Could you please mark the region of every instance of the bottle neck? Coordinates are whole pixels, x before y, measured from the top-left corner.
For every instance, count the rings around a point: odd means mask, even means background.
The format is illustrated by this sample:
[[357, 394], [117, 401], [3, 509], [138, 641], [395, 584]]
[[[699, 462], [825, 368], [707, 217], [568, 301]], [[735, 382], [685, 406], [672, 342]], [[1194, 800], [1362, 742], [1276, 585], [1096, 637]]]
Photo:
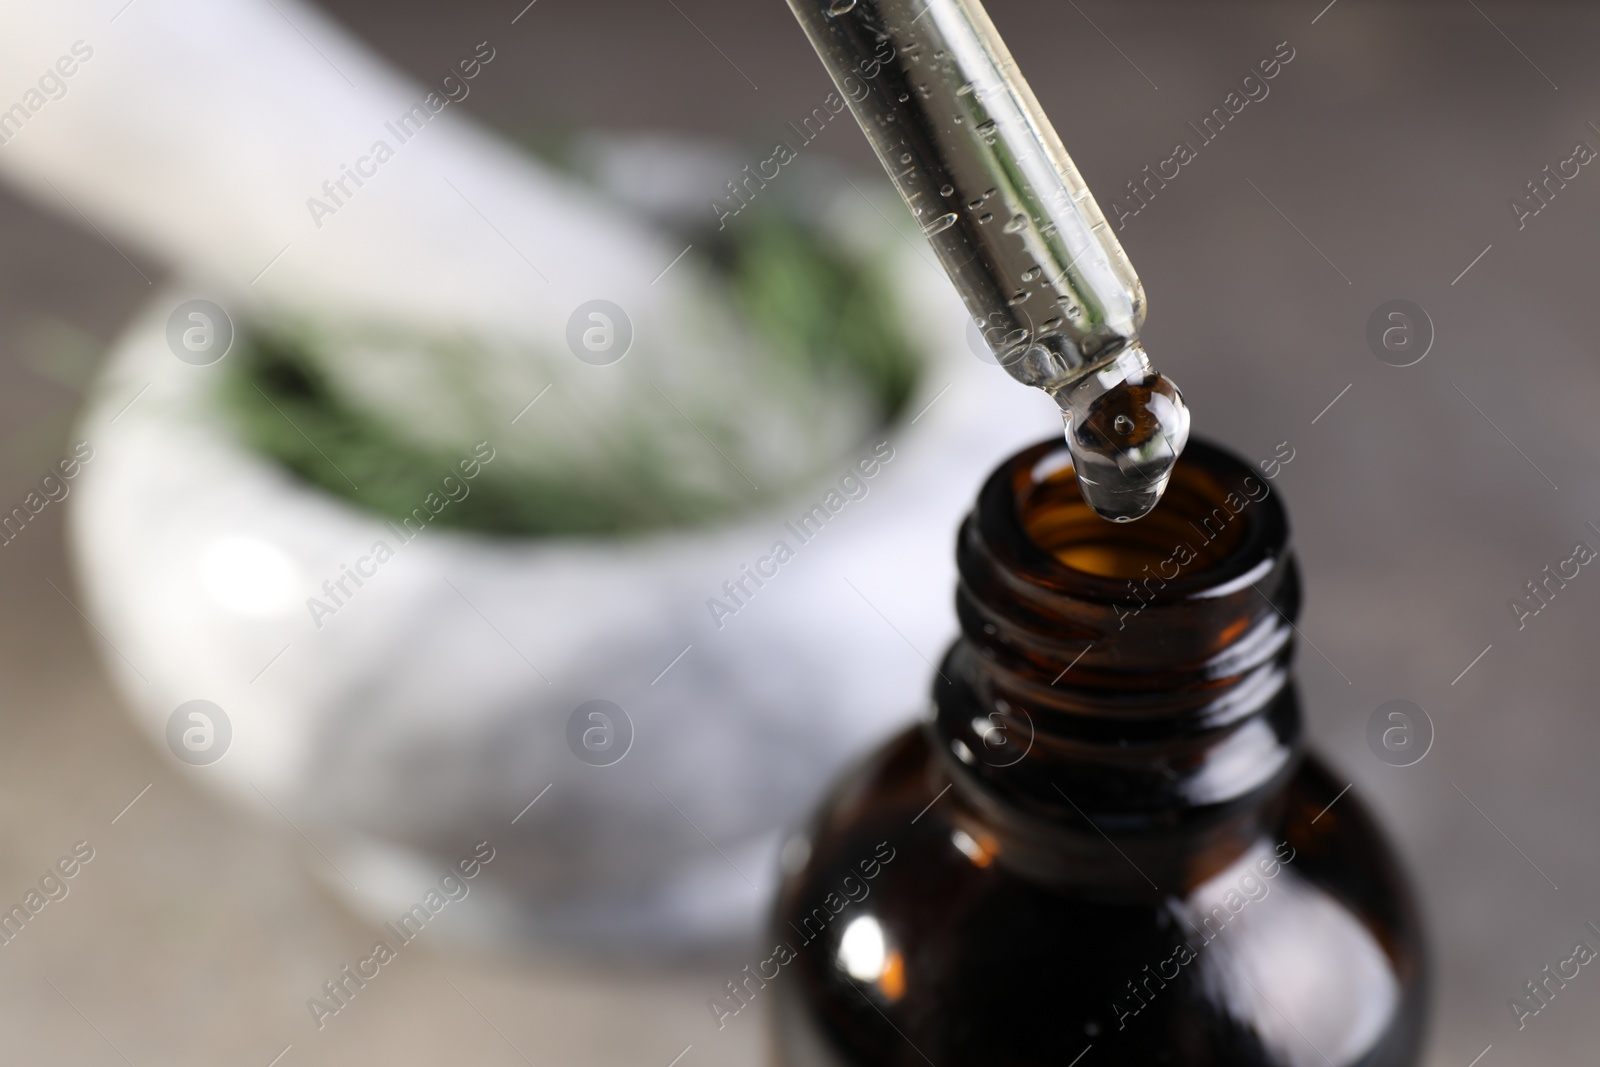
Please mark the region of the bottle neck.
[[1016, 455], [991, 476], [958, 536], [958, 615], [962, 631], [934, 682], [935, 714], [928, 731], [959, 793], [958, 807], [1008, 862], [1040, 874], [1133, 889], [1152, 882], [1184, 883], [1230, 861], [1254, 836], [1299, 757], [1302, 727], [1289, 673], [1300, 587], [1283, 510], [1268, 482], [1229, 454], [1196, 440], [1180, 459], [1162, 504], [1137, 524], [1107, 524], [1083, 504], [1064, 444], [1046, 442]]

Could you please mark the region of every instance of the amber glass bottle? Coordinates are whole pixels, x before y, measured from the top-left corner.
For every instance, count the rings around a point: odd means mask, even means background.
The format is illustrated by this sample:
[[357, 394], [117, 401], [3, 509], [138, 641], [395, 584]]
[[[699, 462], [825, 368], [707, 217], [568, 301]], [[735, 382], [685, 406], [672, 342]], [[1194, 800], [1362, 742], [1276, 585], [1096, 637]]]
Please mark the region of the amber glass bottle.
[[778, 1061], [788, 1067], [1095, 1067], [1101, 1065], [1392, 1067], [1417, 1060], [1426, 993], [1420, 931], [1409, 889], [1381, 833], [1346, 784], [1303, 750], [1300, 710], [1290, 673], [1300, 589], [1284, 511], [1268, 480], [1225, 452], [1197, 441], [1187, 446], [1162, 503], [1143, 521], [1113, 526], [1082, 503], [1064, 446], [1056, 441], [1019, 452], [991, 476], [958, 537], [960, 636], [938, 668], [929, 720], [895, 738], [837, 785], [810, 828], [785, 847], [787, 874], [773, 925], [782, 973], [773, 980]]

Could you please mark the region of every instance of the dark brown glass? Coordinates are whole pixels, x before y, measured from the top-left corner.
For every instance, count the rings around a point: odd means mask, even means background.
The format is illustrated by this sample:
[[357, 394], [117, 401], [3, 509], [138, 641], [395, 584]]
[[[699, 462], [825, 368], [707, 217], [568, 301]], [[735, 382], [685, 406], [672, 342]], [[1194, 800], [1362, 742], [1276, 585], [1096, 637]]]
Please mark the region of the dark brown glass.
[[1082, 504], [1063, 444], [1048, 441], [1013, 456], [990, 477], [958, 537], [960, 636], [939, 666], [929, 720], [895, 738], [836, 785], [809, 829], [784, 849], [789, 872], [778, 902], [764, 995], [773, 997], [778, 1061], [788, 1067], [969, 1067], [1139, 1065], [1399, 1067], [1419, 1057], [1425, 993], [1421, 932], [1409, 889], [1385, 839], [1352, 791], [1303, 748], [1300, 710], [1290, 673], [1300, 589], [1285, 513], [1270, 481], [1222, 450], [1191, 441], [1160, 505], [1139, 523], [1110, 525]]

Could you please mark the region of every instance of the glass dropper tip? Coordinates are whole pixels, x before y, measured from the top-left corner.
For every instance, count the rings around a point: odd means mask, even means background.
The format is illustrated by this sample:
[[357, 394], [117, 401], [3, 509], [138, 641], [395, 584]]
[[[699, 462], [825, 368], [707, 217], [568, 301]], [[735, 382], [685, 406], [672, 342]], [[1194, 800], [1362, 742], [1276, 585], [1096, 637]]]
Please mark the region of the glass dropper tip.
[[1124, 348], [1111, 362], [1053, 393], [1062, 411], [1066, 439], [1084, 501], [1103, 518], [1115, 522], [1129, 522], [1147, 515], [1161, 499], [1173, 468], [1188, 439], [1191, 416], [1179, 390], [1172, 381], [1154, 370], [1142, 348], [1135, 343]]
[[1189, 432], [1189, 415], [1177, 387], [1154, 371], [1137, 341], [1146, 310], [1143, 287], [1115, 235], [979, 0], [788, 0], [980, 330], [996, 345], [1000, 365], [1019, 382], [1051, 392], [1064, 413], [1067, 440], [1085, 501], [1108, 521], [1131, 521], [1147, 514], [1158, 502]]

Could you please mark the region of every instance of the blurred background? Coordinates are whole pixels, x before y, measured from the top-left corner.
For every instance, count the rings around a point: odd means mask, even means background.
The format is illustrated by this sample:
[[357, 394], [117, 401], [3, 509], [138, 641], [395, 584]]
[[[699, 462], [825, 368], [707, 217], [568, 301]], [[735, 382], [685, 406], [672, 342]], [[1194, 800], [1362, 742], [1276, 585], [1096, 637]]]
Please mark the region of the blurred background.
[[[254, 53], [251, 18], [182, 21], [181, 4], [116, 0], [64, 17], [22, 4], [1, 15], [0, 107], [23, 101], [29, 116], [0, 148], [0, 501], [26, 509], [1, 551], [0, 905], [20, 904], [80, 841], [94, 854], [0, 951], [0, 1018], [15, 1062], [107, 1063], [753, 1063], [765, 1056], [761, 999], [719, 1031], [705, 1001], [752, 959], [783, 836], [840, 764], [919, 713], [932, 660], [953, 636], [951, 537], [984, 474], [1014, 448], [1058, 430], [1049, 401], [1014, 384], [962, 334], [962, 315], [853, 123], [842, 115], [807, 142], [772, 215], [717, 238], [726, 185], [796, 132], [832, 87], [785, 4], [725, 0], [253, 6], [280, 37]], [[1146, 348], [1187, 395], [1197, 432], [1253, 460], [1277, 456], [1307, 587], [1298, 673], [1311, 737], [1389, 827], [1418, 885], [1438, 969], [1428, 1064], [1573, 1061], [1594, 1041], [1591, 979], [1579, 978], [1521, 1030], [1506, 1002], [1600, 921], [1595, 634], [1600, 582], [1586, 566], [1539, 602], [1527, 588], [1600, 539], [1594, 408], [1600, 376], [1589, 320], [1595, 274], [1600, 12], [1557, 3], [992, 3], [988, 9], [1108, 216], [1134, 206], [1119, 232], [1150, 296]], [[495, 853], [467, 894], [321, 1027], [306, 1003], [483, 840]], [[769, 589], [734, 600], [723, 588], [882, 441], [894, 456]], [[433, 143], [375, 166], [396, 189], [321, 191], [378, 131], [432, 88], [451, 97]], [[1294, 51], [1278, 78], [1146, 203], [1128, 190], [1283, 41]], [[195, 394], [203, 361], [173, 359], [165, 330], [189, 299], [212, 299], [232, 316], [231, 387]], [[479, 344], [470, 386], [429, 376], [460, 331], [463, 322], [504, 315], [512, 341], [553, 337], [549, 374]], [[611, 299], [633, 317], [639, 348], [601, 368], [568, 356], [569, 310]], [[496, 443], [471, 497], [427, 510], [443, 524], [414, 549], [390, 532], [483, 439]], [[1372, 714], [1391, 699], [1420, 706], [1424, 756], [1404, 767], [1368, 742]], [[230, 717], [230, 749], [208, 763], [168, 728], [180, 704], [204, 699]], [[563, 189], [608, 187], [581, 211], [652, 219], [648, 235], [578, 226]], [[400, 549], [375, 582], [321, 594], [381, 536]], [[233, 70], [258, 109], [234, 120], [196, 88]], [[94, 50], [38, 109], [26, 96], [80, 38]], [[1399, 299], [1420, 346], [1400, 355], [1369, 338]], [[423, 163], [443, 174], [437, 219], [401, 185]], [[653, 468], [618, 461], [661, 448], [685, 483], [656, 498]], [[749, 347], [763, 345], [794, 400], [772, 407]], [[757, 229], [810, 275], [765, 272]], [[737, 355], [672, 370], [698, 337]], [[371, 377], [341, 384], [317, 354], [337, 350]], [[633, 453], [589, 446], [641, 426]], [[417, 430], [407, 420], [432, 404], [448, 430]], [[440, 80], [476, 55], [468, 92]]]

